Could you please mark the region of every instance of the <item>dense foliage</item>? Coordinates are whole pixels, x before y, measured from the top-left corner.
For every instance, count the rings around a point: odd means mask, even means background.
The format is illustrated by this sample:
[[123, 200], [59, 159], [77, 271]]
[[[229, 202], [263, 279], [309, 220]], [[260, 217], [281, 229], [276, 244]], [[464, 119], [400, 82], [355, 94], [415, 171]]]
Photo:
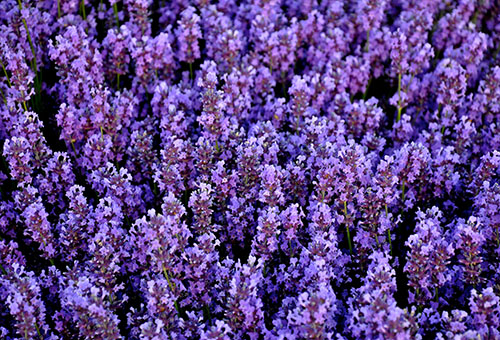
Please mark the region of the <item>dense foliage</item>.
[[500, 2], [493, 0], [219, 0], [120, 0], [0, 0], [0, 302], [0, 338], [5, 339], [458, 339], [500, 339]]

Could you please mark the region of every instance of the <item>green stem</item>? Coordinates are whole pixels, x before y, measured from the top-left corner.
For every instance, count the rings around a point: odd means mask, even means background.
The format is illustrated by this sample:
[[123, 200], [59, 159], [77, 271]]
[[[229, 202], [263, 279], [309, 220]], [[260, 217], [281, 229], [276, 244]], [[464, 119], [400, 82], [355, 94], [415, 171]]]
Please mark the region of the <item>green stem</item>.
[[156, 181], [153, 181], [153, 192], [155, 196], [157, 196], [158, 192]]
[[0, 87], [0, 93], [2, 97], [5, 104], [7, 104], [7, 101], [5, 96], [2, 90], [1, 89]]
[[209, 324], [211, 323], [211, 316], [209, 307], [206, 303], [204, 307], [206, 313]]
[[72, 138], [70, 142], [75, 155], [75, 160], [77, 157], [77, 153], [74, 143]]
[[350, 255], [354, 254], [353, 253], [351, 241], [349, 226], [346, 223], [346, 228], [348, 243]]
[[282, 85], [282, 89], [285, 100], [287, 102], [289, 101], [288, 96], [286, 89], [285, 84], [283, 81], [281, 84]]
[[219, 153], [220, 151], [219, 144], [218, 146], [218, 142], [219, 141], [215, 140], [215, 147], [216, 153]]
[[120, 88], [120, 75], [121, 74], [117, 73], [117, 89], [119, 92]]
[[366, 38], [365, 49], [364, 47], [365, 52], [368, 52], [369, 50], [369, 44], [370, 34], [370, 30], [368, 30], [366, 34]]
[[[438, 112], [441, 116], [442, 110], [442, 106], [440, 103], [438, 106]], [[445, 127], [443, 123], [443, 126], [441, 128], [441, 134], [443, 134], [445, 130]], [[447, 110], [443, 118], [443, 120], [447, 118]]]
[[57, 6], [58, 14], [58, 18], [62, 17], [61, 16], [61, 13], [60, 0], [57, 0]]
[[401, 73], [398, 73], [398, 100], [397, 117], [396, 122], [399, 122], [401, 118], [401, 110], [402, 112], [401, 103], [401, 77], [402, 77]]
[[119, 24], [119, 20], [118, 11], [117, 4], [116, 1], [113, 5], [113, 9], [114, 13], [117, 26], [117, 27], [121, 26]]
[[35, 325], [37, 333], [39, 337], [39, 338], [43, 340], [43, 336], [42, 336], [38, 325], [35, 321]]
[[500, 52], [500, 44], [498, 44], [498, 46], [494, 53], [493, 54], [495, 60]]
[[[393, 256], [392, 247], [392, 243], [391, 232], [389, 228], [387, 231], [387, 236], [390, 247], [390, 253], [391, 257]], [[387, 218], [388, 216], [388, 207], [386, 203], [385, 205], [385, 212]]]
[[189, 63], [190, 78], [191, 80], [194, 79], [193, 72], [193, 68], [192, 63]]
[[86, 20], [86, 15], [85, 4], [85, 0], [81, 0], [81, 4], [80, 5], [82, 13], [83, 19]]
[[[28, 41], [33, 57], [31, 64], [31, 67], [35, 75], [34, 81], [35, 93], [35, 97], [36, 97], [40, 94], [41, 88], [41, 83], [39, 78], [38, 71], [36, 53], [32, 40], [25, 17], [24, 19], [23, 17], [22, 20], [24, 27], [26, 31]], [[20, 13], [23, 9], [22, 5], [21, 0], [18, 0], [18, 6]]]
[[368, 83], [364, 92], [363, 95], [362, 99], [365, 100], [367, 96], [368, 91], [370, 87], [372, 80], [371, 76], [368, 81]]
[[[164, 265], [162, 263], [162, 269], [164, 276], [166, 279], [169, 287], [173, 294], [175, 288], [170, 280], [168, 273]], [[175, 308], [180, 315], [180, 309], [178, 305], [177, 301], [174, 302]]]
[[495, 229], [496, 229], [496, 235], [497, 247], [500, 248], [500, 242], [499, 231], [498, 224]]
[[0, 64], [3, 70], [7, 80], [7, 83], [10, 89], [11, 85], [10, 79], [9, 77], [5, 67], [2, 61], [0, 61]]
[[344, 201], [344, 213], [346, 220], [346, 228], [348, 243], [350, 254], [351, 256], [353, 253], [353, 252], [351, 240], [349, 226], [347, 222], [348, 215], [347, 214], [347, 203], [348, 202]]
[[[36, 55], [33, 43], [32, 42], [31, 35], [30, 35], [26, 20], [23, 18], [22, 17], [23, 24], [25, 28], [27, 35], [27, 37], [31, 51], [33, 55], [34, 67], [36, 69], [32, 70], [35, 72], [36, 75], [37, 69], [37, 62]], [[20, 11], [22, 11], [22, 5], [21, 0], [18, 0], [18, 6]]]
[[439, 302], [438, 289], [437, 285], [435, 288], [435, 298], [436, 302]]
[[402, 193], [402, 202], [406, 201], [405, 200], [405, 181], [403, 181], [402, 184], [402, 189], [401, 187]]
[[389, 228], [387, 231], [388, 236], [387, 234], [387, 237], [389, 242], [390, 248], [390, 253], [391, 257], [393, 256], [392, 243], [391, 236], [391, 232]]
[[131, 227], [131, 223], [127, 215], [124, 216], [125, 222], [129, 229]]

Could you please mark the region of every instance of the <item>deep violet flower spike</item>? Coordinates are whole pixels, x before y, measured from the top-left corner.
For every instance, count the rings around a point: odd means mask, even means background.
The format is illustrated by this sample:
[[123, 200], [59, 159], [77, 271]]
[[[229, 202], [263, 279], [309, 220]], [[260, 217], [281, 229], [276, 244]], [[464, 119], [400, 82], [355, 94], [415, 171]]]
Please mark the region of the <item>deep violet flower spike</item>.
[[181, 14], [181, 16], [178, 22], [178, 28], [176, 32], [178, 38], [179, 58], [180, 61], [187, 62], [190, 66], [191, 79], [193, 77], [192, 72], [192, 65], [195, 60], [200, 58], [200, 49], [198, 40], [202, 38], [202, 35], [199, 23], [201, 18], [195, 13], [195, 9], [189, 5]]
[[8, 274], [0, 279], [0, 285], [7, 295], [6, 302], [11, 315], [15, 321], [15, 327], [19, 335], [25, 340], [32, 339], [43, 338], [43, 334], [47, 333], [49, 329], [45, 322], [45, 317], [46, 309], [42, 298], [41, 287], [34, 273], [26, 271], [25, 267], [15, 263], [12, 267]]

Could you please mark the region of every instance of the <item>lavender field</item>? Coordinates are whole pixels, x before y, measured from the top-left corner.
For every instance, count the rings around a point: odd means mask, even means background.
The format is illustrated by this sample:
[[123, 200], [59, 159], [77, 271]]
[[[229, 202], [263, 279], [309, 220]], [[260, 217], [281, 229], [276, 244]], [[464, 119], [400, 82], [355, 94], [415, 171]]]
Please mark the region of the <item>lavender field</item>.
[[51, 340], [164, 340], [210, 339], [215, 340], [383, 339], [500, 340], [500, 1], [485, 0], [0, 0], [0, 339]]

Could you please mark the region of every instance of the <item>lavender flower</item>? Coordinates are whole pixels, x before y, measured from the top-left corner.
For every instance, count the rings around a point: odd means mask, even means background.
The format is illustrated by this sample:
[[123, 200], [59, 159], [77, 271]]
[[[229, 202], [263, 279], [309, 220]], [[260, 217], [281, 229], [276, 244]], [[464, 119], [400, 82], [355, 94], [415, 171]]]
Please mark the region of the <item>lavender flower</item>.
[[481, 246], [484, 244], [485, 240], [480, 228], [480, 222], [476, 217], [471, 216], [466, 223], [464, 220], [459, 220], [457, 224], [456, 248], [459, 252], [459, 261], [463, 268], [463, 273], [465, 281], [470, 284], [475, 286], [483, 280], [480, 276], [482, 270], [481, 265], [483, 261], [481, 254]]
[[424, 213], [420, 211], [417, 214], [418, 221], [416, 228], [416, 234], [411, 235], [406, 243], [410, 250], [407, 256], [407, 262], [404, 269], [408, 274], [409, 280], [409, 286], [413, 288], [414, 292], [410, 293], [409, 302], [415, 302], [419, 305], [423, 304], [433, 297], [439, 299], [438, 291], [445, 283], [451, 279], [447, 266], [454, 251], [453, 245], [447, 242], [443, 234], [439, 221], [443, 214], [435, 206]]
[[15, 320], [15, 326], [18, 334], [24, 339], [42, 338], [47, 333], [49, 329], [45, 321], [46, 308], [41, 297], [41, 288], [39, 283], [33, 272], [27, 272], [25, 268], [17, 263], [14, 263], [7, 276], [2, 278], [0, 282], [3, 290], [3, 295], [6, 295], [6, 303], [12, 316]]
[[179, 38], [179, 52], [180, 54], [179, 59], [190, 64], [190, 70], [192, 74], [192, 65], [194, 61], [200, 57], [200, 49], [198, 40], [202, 38], [202, 35], [199, 24], [200, 18], [195, 12], [194, 7], [187, 7], [181, 14], [178, 31], [176, 32]]

